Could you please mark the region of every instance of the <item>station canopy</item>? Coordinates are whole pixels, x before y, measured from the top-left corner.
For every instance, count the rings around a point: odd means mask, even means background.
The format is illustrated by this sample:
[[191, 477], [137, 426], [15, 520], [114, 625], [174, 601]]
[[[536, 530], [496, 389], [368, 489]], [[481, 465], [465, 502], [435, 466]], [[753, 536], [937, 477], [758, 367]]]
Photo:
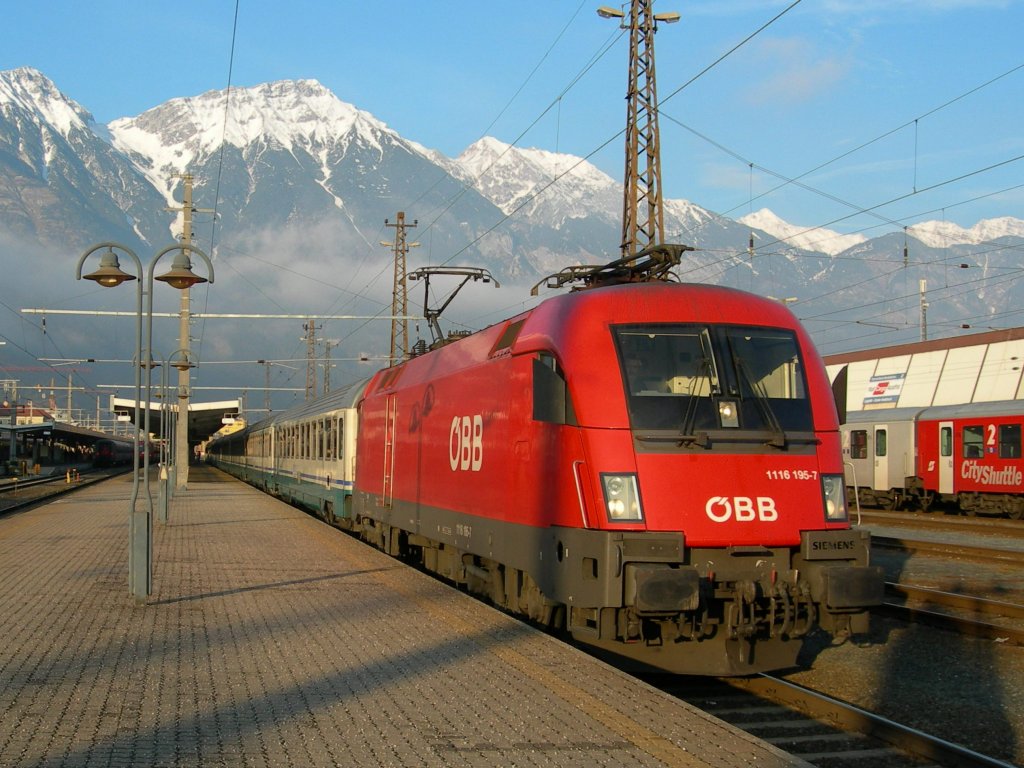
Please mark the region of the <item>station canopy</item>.
[[[203, 403], [199, 402], [189, 402], [188, 409], [189, 424], [188, 429], [190, 443], [202, 442], [223, 427], [226, 420], [237, 418], [240, 411], [241, 402], [236, 400]], [[135, 413], [135, 399], [113, 397], [112, 408], [120, 418], [126, 418], [133, 422]], [[160, 401], [150, 402], [150, 432], [157, 437], [161, 434], [161, 421], [163, 414]], [[145, 427], [145, 409], [140, 407], [141, 426]], [[177, 403], [172, 403], [171, 408], [177, 410]]]

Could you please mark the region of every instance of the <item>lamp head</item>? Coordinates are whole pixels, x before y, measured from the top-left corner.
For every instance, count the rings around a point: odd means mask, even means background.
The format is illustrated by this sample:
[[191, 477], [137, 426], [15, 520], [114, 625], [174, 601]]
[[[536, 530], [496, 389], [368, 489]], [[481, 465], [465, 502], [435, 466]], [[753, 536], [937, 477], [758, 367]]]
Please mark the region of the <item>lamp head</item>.
[[195, 274], [192, 270], [191, 260], [185, 251], [181, 251], [175, 256], [171, 270], [155, 279], [167, 283], [178, 290], [184, 290], [196, 284], [207, 282], [207, 279]]
[[118, 258], [111, 248], [102, 255], [99, 268], [95, 272], [82, 276], [86, 279], [92, 280], [104, 287], [114, 287], [124, 282], [137, 279], [136, 277], [121, 270]]

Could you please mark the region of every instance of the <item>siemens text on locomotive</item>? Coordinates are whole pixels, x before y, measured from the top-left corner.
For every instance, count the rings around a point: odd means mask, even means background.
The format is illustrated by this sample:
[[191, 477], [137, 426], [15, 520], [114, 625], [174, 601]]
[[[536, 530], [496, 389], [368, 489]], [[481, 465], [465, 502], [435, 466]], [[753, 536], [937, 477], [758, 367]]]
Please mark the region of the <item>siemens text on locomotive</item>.
[[896, 408], [851, 412], [842, 430], [847, 482], [851, 501], [855, 495], [860, 504], [895, 509], [903, 507], [928, 511], [940, 502], [967, 514], [1006, 515], [1015, 519], [1024, 518], [1024, 458], [1022, 454], [1022, 426], [1024, 422], [1024, 402], [1013, 400], [942, 406]]
[[732, 289], [657, 281], [611, 285], [554, 296], [517, 316], [385, 369], [364, 382], [254, 424], [207, 447], [209, 459], [248, 481], [305, 507], [396, 556], [407, 558], [517, 614], [567, 630], [575, 639], [625, 662], [680, 673], [711, 675], [744, 674], [793, 666], [804, 638], [819, 627], [837, 634], [866, 631], [868, 608], [882, 600], [882, 572], [869, 564], [868, 534], [849, 527], [837, 415], [825, 369], [801, 325], [783, 304]]

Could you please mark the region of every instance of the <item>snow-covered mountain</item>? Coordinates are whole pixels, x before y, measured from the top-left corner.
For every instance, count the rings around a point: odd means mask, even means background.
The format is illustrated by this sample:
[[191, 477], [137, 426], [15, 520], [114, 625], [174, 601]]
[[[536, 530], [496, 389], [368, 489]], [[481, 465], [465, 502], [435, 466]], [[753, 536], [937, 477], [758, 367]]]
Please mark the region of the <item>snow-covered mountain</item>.
[[[429, 151], [405, 140], [372, 115], [338, 99], [316, 80], [272, 82], [251, 88], [238, 88], [227, 91], [213, 91], [194, 97], [174, 99], [133, 118], [118, 119], [108, 125], [113, 146], [131, 157], [155, 187], [164, 191], [170, 203], [180, 175], [205, 165], [218, 156], [224, 145], [242, 153], [284, 152], [303, 164], [312, 159], [316, 183], [327, 191], [337, 167], [351, 148], [382, 154], [397, 146], [436, 161]], [[343, 208], [343, 201], [334, 199], [335, 204]]]
[[621, 207], [621, 188], [611, 178], [584, 159], [533, 148], [527, 149], [515, 147], [490, 137], [484, 137], [468, 147], [450, 166], [459, 177], [486, 197], [508, 215], [521, 214], [530, 219], [537, 218], [557, 227], [574, 218], [584, 218], [598, 211], [600, 215], [611, 214], [617, 206]]
[[[860, 234], [844, 235], [825, 228], [804, 227], [784, 221], [768, 209], [762, 209], [737, 220], [742, 223], [766, 233], [779, 240], [812, 251], [822, 252], [834, 256], [867, 242], [867, 238]], [[1005, 237], [1024, 237], [1024, 220], [1008, 217], [981, 220], [971, 228], [963, 228], [951, 222], [941, 221], [926, 221], [907, 227], [907, 233], [930, 248], [941, 248], [953, 245], [978, 244], [989, 242]]]
[[[501, 280], [531, 284], [569, 264], [602, 263], [620, 256], [621, 185], [582, 158], [482, 138], [453, 159], [401, 136], [376, 117], [344, 102], [315, 80], [282, 81], [176, 99], [103, 127], [40, 72], [23, 68], [0, 73], [0, 264], [32, 252], [57, 261], [97, 241], [115, 240], [150, 253], [180, 234], [181, 224], [168, 209], [181, 208], [181, 174], [193, 176], [194, 232], [201, 239], [207, 226], [225, 257], [250, 259], [248, 266], [286, 263], [317, 274], [324, 290], [354, 276], [369, 262], [377, 274], [386, 269], [389, 254], [379, 243], [392, 235], [383, 222], [401, 211], [419, 227], [412, 234], [422, 245], [409, 255], [409, 267], [436, 263], [485, 266]], [[906, 298], [908, 274], [894, 273], [892, 259], [902, 252], [903, 233], [872, 238], [792, 225], [766, 209], [733, 221], [685, 200], [666, 200], [666, 239], [696, 247], [679, 271], [685, 280], [719, 282], [776, 296], [828, 296], [828, 317], [843, 305], [868, 306], [883, 291]], [[1004, 253], [980, 248], [982, 242], [1024, 239], [1024, 220], [1007, 218], [987, 220], [967, 230], [938, 221], [907, 228], [917, 243], [917, 277], [928, 278], [928, 264], [961, 255], [983, 269], [1003, 268]], [[984, 316], [1021, 303], [1012, 283], [993, 286], [983, 299], [971, 290], [932, 308], [932, 316]], [[282, 278], [266, 265], [262, 273], [241, 276], [255, 287]], [[277, 288], [278, 300], [308, 302], [311, 297]]]
[[1006, 237], [1024, 237], [1024, 221], [1009, 216], [980, 221], [971, 228], [963, 228], [951, 222], [943, 221], [932, 221], [919, 223], [909, 227], [906, 232], [929, 247], [938, 248], [961, 244], [972, 244], [976, 245]]
[[769, 209], [765, 208], [742, 217], [737, 221], [754, 229], [758, 229], [781, 241], [812, 251], [824, 253], [834, 256], [868, 239], [861, 235], [845, 235], [823, 228], [804, 227], [786, 222]]
[[90, 112], [60, 92], [50, 80], [34, 69], [25, 67], [0, 73], [0, 234], [18, 237], [47, 246], [111, 239], [145, 239], [154, 233], [144, 215], [160, 200], [151, 185], [139, 175], [131, 161], [109, 143], [105, 128], [96, 124]]

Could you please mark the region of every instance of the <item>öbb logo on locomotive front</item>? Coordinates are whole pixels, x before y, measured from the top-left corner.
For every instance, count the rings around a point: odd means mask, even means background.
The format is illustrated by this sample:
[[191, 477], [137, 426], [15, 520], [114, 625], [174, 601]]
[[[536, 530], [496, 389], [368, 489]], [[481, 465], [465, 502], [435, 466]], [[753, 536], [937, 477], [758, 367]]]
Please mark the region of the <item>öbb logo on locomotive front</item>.
[[778, 520], [778, 513], [774, 499], [770, 497], [757, 497], [756, 499], [747, 497], [728, 497], [716, 496], [710, 498], [705, 505], [706, 514], [713, 522], [722, 523], [734, 519], [738, 522], [750, 522], [756, 519], [765, 522], [773, 522]]

